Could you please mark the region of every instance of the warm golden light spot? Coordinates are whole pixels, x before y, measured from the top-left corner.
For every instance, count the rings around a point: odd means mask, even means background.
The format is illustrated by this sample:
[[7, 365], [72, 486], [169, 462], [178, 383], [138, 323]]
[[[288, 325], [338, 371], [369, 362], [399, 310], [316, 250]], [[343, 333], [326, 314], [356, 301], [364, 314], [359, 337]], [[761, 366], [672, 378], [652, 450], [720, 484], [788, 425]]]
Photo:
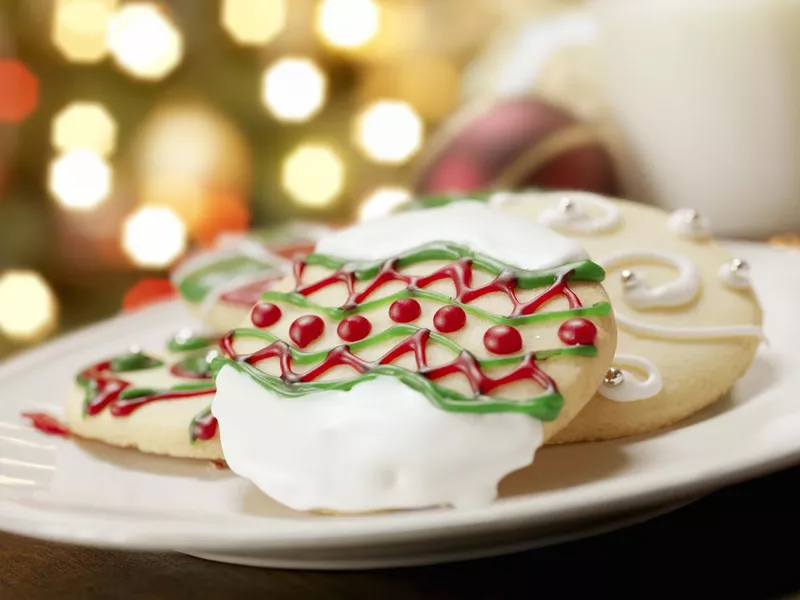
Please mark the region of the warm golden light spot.
[[265, 71], [262, 80], [261, 94], [263, 103], [274, 116], [280, 120], [294, 122], [306, 121], [316, 114], [324, 104], [327, 88], [325, 75], [312, 60], [305, 58], [287, 58], [279, 60]]
[[56, 326], [58, 307], [56, 298], [51, 288], [41, 275], [33, 271], [21, 270], [10, 270], [0, 276], [0, 332], [13, 339], [23, 341], [31, 341], [43, 337]]
[[73, 102], [59, 112], [53, 120], [51, 132], [51, 140], [53, 145], [57, 150], [64, 151], [79, 149], [91, 150], [103, 156], [107, 156], [113, 153], [116, 143], [117, 128], [114, 119], [104, 106], [95, 102]]
[[68, 210], [81, 211], [88, 211], [94, 209], [104, 201], [110, 193], [112, 185], [112, 170], [109, 164], [95, 152], [83, 148], [69, 151], [54, 159], [50, 166], [48, 180], [48, 186], [51, 193], [59, 204]]
[[390, 214], [394, 209], [411, 199], [411, 193], [407, 188], [385, 186], [377, 188], [366, 197], [359, 208], [359, 221], [367, 220], [384, 216]]
[[56, 0], [53, 8], [51, 34], [54, 45], [69, 61], [84, 63], [100, 62], [108, 53], [107, 41], [108, 22], [117, 4], [116, 0]]
[[152, 80], [161, 79], [174, 69], [181, 60], [183, 52], [183, 42], [181, 34], [173, 24], [155, 4], [141, 2], [134, 2], [122, 6], [112, 17], [109, 25], [108, 44], [115, 61], [125, 71], [138, 78]]
[[411, 106], [402, 101], [383, 100], [374, 103], [363, 111], [356, 120], [354, 136], [357, 143], [366, 156], [377, 162], [395, 164], [406, 162], [416, 153], [422, 144], [424, 127], [420, 118]]
[[166, 268], [185, 252], [187, 243], [187, 233], [185, 224], [173, 210], [167, 207], [157, 206], [143, 206], [131, 214], [124, 222], [122, 236], [122, 247], [127, 256], [137, 265], [150, 268]]
[[287, 4], [286, 0], [223, 0], [221, 6], [221, 21], [224, 28], [237, 43], [244, 45], [261, 45], [265, 44], [278, 35], [285, 25], [286, 21]]
[[380, 28], [380, 6], [373, 0], [322, 0], [317, 7], [317, 32], [325, 43], [336, 48], [353, 49], [363, 46], [376, 36]]
[[330, 146], [324, 144], [308, 143], [297, 147], [285, 160], [282, 167], [282, 183], [284, 188], [298, 204], [318, 208], [324, 207], [332, 203], [341, 192], [344, 185], [345, 173], [344, 165], [340, 157]]

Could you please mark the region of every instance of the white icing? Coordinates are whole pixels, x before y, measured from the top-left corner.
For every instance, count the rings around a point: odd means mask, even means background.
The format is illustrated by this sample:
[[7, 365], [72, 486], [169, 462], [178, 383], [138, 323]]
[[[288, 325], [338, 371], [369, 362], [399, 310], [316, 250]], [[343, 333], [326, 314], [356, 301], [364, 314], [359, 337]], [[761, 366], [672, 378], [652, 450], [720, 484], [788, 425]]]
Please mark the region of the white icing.
[[751, 281], [749, 275], [745, 272], [735, 270], [731, 268], [731, 263], [722, 264], [717, 272], [724, 285], [732, 289], [739, 290], [751, 289]]
[[[617, 226], [621, 220], [621, 211], [612, 201], [599, 195], [585, 192], [544, 193], [539, 196], [553, 197], [554, 201], [553, 205], [548, 207], [540, 213], [538, 221], [542, 224], [567, 233], [597, 233], [607, 231]], [[570, 201], [568, 210], [563, 205], [564, 201]]]
[[765, 339], [761, 326], [750, 325], [709, 326], [705, 327], [672, 327], [642, 322], [622, 314], [615, 309], [615, 318], [618, 326], [631, 332], [662, 339], [705, 340], [723, 338], [746, 337], [750, 336]]
[[708, 219], [696, 213], [690, 209], [677, 209], [669, 217], [667, 225], [669, 229], [677, 233], [681, 236], [691, 239], [705, 239], [710, 237], [710, 224]]
[[358, 224], [335, 233], [319, 241], [316, 248], [317, 252], [355, 261], [379, 261], [432, 242], [449, 242], [459, 244], [522, 269], [544, 269], [587, 259], [588, 255], [581, 245], [548, 229], [507, 213], [500, 212], [480, 203], [464, 201], [429, 210], [400, 213]]
[[[653, 397], [662, 390], [663, 384], [660, 372], [654, 364], [643, 357], [624, 354], [619, 354], [614, 357], [613, 365], [619, 367], [624, 378], [621, 384], [614, 386], [602, 384], [598, 390], [599, 394], [605, 398], [619, 402], [627, 402], [641, 400]], [[623, 365], [636, 368], [646, 373], [645, 379], [641, 380], [638, 376], [623, 368]]]
[[218, 421], [223, 452], [231, 469], [283, 504], [297, 510], [326, 509], [342, 512], [355, 512], [451, 505], [458, 507], [484, 506], [496, 498], [498, 482], [506, 475], [530, 463], [543, 438], [541, 421], [525, 415], [506, 413], [478, 414], [451, 413], [435, 407], [421, 394], [392, 377], [381, 377], [358, 384], [349, 391], [322, 391], [296, 398], [284, 398], [272, 393], [228, 365], [217, 375], [217, 392], [211, 408]]
[[673, 307], [685, 305], [696, 297], [700, 289], [701, 278], [696, 265], [691, 260], [672, 254], [649, 250], [634, 250], [630, 251], [621, 251], [596, 261], [607, 270], [615, 269], [635, 262], [663, 264], [672, 267], [677, 270], [677, 278], [653, 288], [648, 287], [646, 281], [642, 275], [637, 274], [631, 285], [626, 285], [623, 290], [623, 299], [630, 305], [638, 309]]

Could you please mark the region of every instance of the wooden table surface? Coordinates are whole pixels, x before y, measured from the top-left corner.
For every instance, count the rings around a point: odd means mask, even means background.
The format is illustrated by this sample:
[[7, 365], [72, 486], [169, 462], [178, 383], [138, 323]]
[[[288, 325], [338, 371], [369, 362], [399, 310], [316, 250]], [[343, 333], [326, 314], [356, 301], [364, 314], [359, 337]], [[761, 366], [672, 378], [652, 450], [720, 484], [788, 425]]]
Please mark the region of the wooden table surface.
[[680, 598], [786, 598], [800, 591], [800, 567], [795, 546], [800, 527], [800, 468], [723, 490], [681, 510], [634, 527], [580, 541], [499, 558], [430, 567], [357, 572], [309, 572], [260, 569], [217, 564], [177, 554], [132, 553], [65, 546], [0, 534], [0, 600], [14, 600], [92, 598], [113, 599], [228, 598], [377, 598], [381, 600], [396, 598], [551, 598], [659, 597]]

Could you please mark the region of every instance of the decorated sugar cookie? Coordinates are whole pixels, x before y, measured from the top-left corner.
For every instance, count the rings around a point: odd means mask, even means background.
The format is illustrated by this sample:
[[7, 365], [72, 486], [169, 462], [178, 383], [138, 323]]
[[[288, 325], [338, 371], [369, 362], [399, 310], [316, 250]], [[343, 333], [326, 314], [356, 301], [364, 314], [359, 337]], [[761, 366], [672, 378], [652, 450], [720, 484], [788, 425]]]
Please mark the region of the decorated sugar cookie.
[[297, 253], [309, 253], [318, 238], [331, 231], [328, 227], [312, 223], [293, 223], [289, 225], [261, 230], [244, 235], [236, 234], [226, 234], [219, 237], [212, 249], [198, 252], [181, 262], [171, 274], [172, 282], [184, 300], [209, 328], [219, 332], [224, 332], [236, 326], [248, 313], [261, 294], [284, 277], [291, 263], [289, 259]]
[[612, 300], [619, 332], [617, 350], [613, 366], [592, 403], [552, 440], [558, 442], [606, 439], [649, 432], [678, 422], [720, 398], [749, 367], [762, 340], [761, 311], [750, 284], [749, 269], [746, 262], [733, 257], [711, 238], [708, 220], [691, 209], [680, 210], [670, 214], [652, 207], [581, 192], [551, 193], [497, 193], [475, 197], [499, 209], [535, 221], [579, 242], [607, 272], [605, 286]]
[[605, 375], [614, 351], [616, 330], [607, 297], [600, 283], [605, 275], [579, 245], [549, 230], [475, 203], [391, 216], [364, 223], [322, 239], [313, 254], [294, 261], [292, 275], [264, 295], [244, 324], [221, 339], [222, 358], [213, 361], [218, 391], [211, 408], [219, 423], [222, 446], [229, 466], [273, 498], [295, 509], [355, 512], [443, 505], [474, 506], [492, 501], [500, 478], [530, 463], [538, 446], [563, 428], [586, 403]]
[[76, 375], [76, 384], [66, 400], [66, 413], [69, 430], [77, 436], [101, 441], [114, 446], [132, 447], [144, 452], [182, 457], [221, 459], [222, 455], [217, 432], [217, 424], [210, 411], [214, 385], [209, 362], [216, 355], [217, 337], [194, 336], [188, 332], [181, 332], [169, 341], [165, 352], [151, 353], [135, 349], [88, 366]]

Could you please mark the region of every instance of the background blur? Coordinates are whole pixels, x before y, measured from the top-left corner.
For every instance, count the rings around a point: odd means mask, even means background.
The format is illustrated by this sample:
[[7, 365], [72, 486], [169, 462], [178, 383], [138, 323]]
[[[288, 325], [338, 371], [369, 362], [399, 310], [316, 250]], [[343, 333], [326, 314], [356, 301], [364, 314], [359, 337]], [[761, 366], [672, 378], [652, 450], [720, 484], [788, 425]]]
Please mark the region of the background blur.
[[497, 33], [537, 11], [581, 3], [510, 0], [1, 0], [0, 5], [0, 354], [117, 312], [126, 290], [142, 277], [167, 270], [192, 244], [209, 244], [217, 233], [297, 219], [347, 221], [376, 206], [384, 206], [408, 194], [416, 159], [439, 124], [461, 104], [467, 70]]

